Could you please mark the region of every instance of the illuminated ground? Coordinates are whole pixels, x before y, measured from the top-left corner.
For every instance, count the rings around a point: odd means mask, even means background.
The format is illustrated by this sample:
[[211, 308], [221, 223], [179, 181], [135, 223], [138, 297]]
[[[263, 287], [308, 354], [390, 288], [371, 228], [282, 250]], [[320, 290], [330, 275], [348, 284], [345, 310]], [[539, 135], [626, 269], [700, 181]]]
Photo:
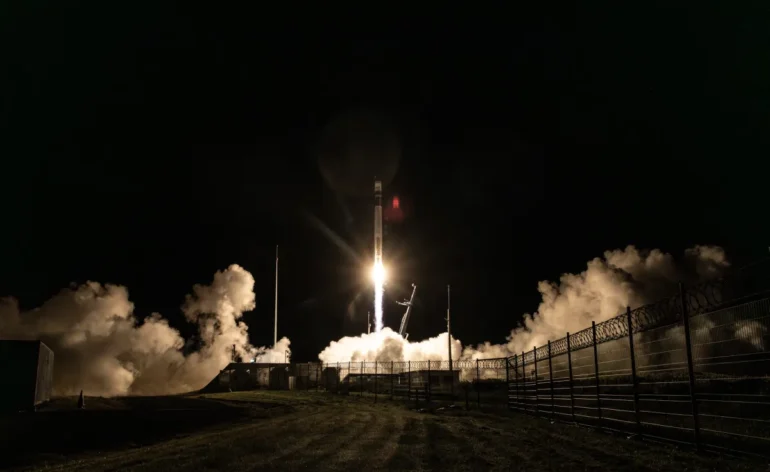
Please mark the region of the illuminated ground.
[[248, 392], [186, 397], [163, 397], [147, 399], [87, 399], [87, 411], [73, 411], [74, 399], [63, 399], [34, 415], [0, 418], [0, 440], [9, 447], [0, 460], [0, 469], [10, 465], [56, 471], [140, 470], [144, 471], [225, 470], [234, 472], [257, 470], [533, 470], [659, 470], [720, 471], [757, 470], [758, 463], [699, 456], [667, 446], [657, 446], [520, 415], [505, 417], [494, 414], [458, 411], [414, 412], [399, 404], [373, 403], [370, 398], [339, 397], [311, 392]]

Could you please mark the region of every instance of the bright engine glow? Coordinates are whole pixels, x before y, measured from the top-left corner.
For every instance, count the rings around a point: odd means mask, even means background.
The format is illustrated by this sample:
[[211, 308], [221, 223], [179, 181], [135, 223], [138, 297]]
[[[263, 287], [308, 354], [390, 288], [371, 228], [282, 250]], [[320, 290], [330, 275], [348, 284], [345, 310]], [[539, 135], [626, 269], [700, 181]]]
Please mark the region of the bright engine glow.
[[375, 286], [379, 284], [384, 284], [386, 277], [386, 272], [384, 266], [381, 264], [375, 264], [372, 269], [371, 273], [372, 281], [374, 282]]
[[384, 285], [386, 278], [386, 272], [384, 266], [380, 263], [374, 263], [371, 274], [374, 285], [374, 301], [375, 323], [375, 331], [380, 331], [383, 326], [383, 305]]

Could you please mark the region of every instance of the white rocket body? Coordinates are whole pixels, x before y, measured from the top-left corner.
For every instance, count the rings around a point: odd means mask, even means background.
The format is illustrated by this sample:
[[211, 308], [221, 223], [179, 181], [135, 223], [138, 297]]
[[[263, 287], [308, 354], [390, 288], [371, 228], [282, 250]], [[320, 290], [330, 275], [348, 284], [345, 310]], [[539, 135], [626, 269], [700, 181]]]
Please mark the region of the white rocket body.
[[375, 199], [374, 212], [374, 266], [382, 266], [383, 258], [383, 239], [382, 216], [382, 186], [381, 181], [377, 180], [374, 183], [374, 195]]

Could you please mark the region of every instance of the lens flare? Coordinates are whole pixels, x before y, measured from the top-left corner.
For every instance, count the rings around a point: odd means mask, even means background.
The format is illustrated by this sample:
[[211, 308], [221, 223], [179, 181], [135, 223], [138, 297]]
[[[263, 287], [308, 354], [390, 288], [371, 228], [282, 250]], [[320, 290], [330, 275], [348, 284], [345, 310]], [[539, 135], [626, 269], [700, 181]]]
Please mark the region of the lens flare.
[[374, 301], [375, 323], [375, 331], [378, 332], [383, 328], [383, 306], [384, 286], [386, 278], [386, 272], [384, 266], [380, 263], [375, 263], [372, 269], [371, 275], [374, 286]]

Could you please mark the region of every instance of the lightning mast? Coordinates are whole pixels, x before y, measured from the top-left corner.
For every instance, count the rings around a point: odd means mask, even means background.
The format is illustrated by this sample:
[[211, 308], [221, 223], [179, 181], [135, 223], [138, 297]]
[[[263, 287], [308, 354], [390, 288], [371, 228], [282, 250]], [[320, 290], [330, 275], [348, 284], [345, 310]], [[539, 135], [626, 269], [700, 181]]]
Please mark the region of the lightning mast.
[[413, 303], [416, 290], [416, 285], [412, 283], [413, 290], [410, 298], [408, 301], [400, 302], [396, 302], [400, 305], [407, 307], [405, 314], [403, 315], [399, 331], [399, 333], [404, 339], [408, 339], [408, 334], [406, 331]]
[[448, 345], [448, 353], [449, 367], [450, 373], [453, 369], [452, 355], [451, 334], [450, 309], [450, 285], [447, 285], [447, 317], [446, 319], [447, 323]]
[[276, 245], [275, 270], [275, 285], [274, 308], [274, 348], [277, 343], [277, 334], [278, 312], [278, 245]]

